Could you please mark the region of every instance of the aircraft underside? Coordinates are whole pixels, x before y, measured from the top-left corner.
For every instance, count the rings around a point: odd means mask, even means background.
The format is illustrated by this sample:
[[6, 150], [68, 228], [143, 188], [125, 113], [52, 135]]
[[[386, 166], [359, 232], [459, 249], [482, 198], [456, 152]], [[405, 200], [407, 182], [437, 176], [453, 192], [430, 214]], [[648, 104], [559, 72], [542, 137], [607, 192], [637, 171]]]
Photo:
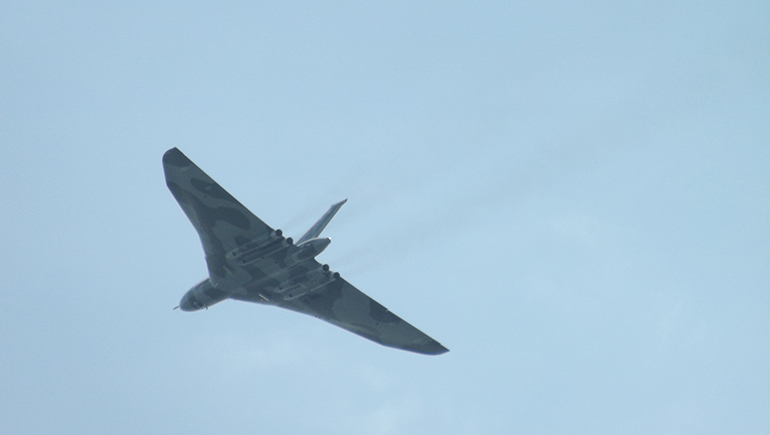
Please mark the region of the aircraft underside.
[[164, 154], [163, 163], [168, 187], [199, 234], [205, 253], [209, 277], [190, 289], [182, 298], [179, 308], [184, 311], [195, 311], [208, 308], [227, 299], [244, 301], [276, 306], [316, 317], [383, 345], [424, 354], [441, 354], [449, 351], [445, 347], [397, 316], [350, 284], [327, 265], [318, 263], [314, 258], [329, 246], [331, 239], [318, 237], [346, 200], [334, 204], [296, 243], [290, 238], [286, 238], [281, 231], [272, 229], [249, 211], [177, 149], [173, 148]]

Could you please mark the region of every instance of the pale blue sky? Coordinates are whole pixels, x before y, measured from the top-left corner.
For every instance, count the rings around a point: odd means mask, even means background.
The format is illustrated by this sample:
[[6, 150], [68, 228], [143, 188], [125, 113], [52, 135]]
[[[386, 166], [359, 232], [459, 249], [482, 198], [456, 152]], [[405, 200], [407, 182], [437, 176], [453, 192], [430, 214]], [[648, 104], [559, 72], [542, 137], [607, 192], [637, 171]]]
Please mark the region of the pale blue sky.
[[[256, 2], [3, 2], [0, 7], [0, 235], [3, 300], [0, 311], [0, 432], [18, 434], [314, 433], [319, 434], [762, 434], [770, 432], [770, 202], [770, 2], [356, 2], [263, 4]], [[382, 347], [311, 317], [231, 300], [197, 314], [171, 311], [186, 290], [206, 276], [198, 237], [164, 184], [161, 155], [175, 145], [266, 222], [298, 237], [335, 201], [350, 199], [324, 233], [334, 241], [321, 257], [356, 286], [452, 350], [444, 356], [428, 357]]]

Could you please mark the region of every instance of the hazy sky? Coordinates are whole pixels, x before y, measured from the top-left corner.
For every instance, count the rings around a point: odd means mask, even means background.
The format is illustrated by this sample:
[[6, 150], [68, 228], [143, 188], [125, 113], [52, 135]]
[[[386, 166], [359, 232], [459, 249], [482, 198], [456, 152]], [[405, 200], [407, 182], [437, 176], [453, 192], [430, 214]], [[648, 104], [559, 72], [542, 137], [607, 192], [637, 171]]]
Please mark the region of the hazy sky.
[[[5, 1], [0, 6], [0, 277], [0, 432], [11, 434], [271, 434], [765, 434], [770, 432], [770, 8], [768, 1], [520, 2], [141, 2]], [[176, 146], [265, 222], [298, 237], [335, 201], [350, 199], [324, 233], [334, 241], [320, 258], [372, 297], [452, 350], [433, 358], [386, 348], [306, 315], [230, 300], [201, 313], [173, 311], [183, 293], [207, 275], [199, 238], [164, 184], [161, 156]]]

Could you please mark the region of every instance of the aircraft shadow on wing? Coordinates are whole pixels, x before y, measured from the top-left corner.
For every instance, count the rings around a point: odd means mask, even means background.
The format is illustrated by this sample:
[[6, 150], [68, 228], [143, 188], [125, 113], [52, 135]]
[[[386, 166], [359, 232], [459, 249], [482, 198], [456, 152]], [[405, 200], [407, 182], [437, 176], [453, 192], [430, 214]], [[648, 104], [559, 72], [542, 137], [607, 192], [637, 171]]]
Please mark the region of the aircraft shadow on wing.
[[199, 234], [205, 254], [209, 277], [190, 289], [181, 299], [179, 308], [184, 311], [201, 310], [228, 299], [271, 305], [311, 315], [383, 345], [423, 354], [438, 355], [449, 351], [444, 346], [397, 316], [349, 283], [325, 264], [318, 263], [314, 258], [330, 245], [331, 239], [319, 236], [347, 199], [335, 204], [296, 242], [284, 236], [281, 230], [271, 228], [248, 210], [175, 147], [164, 153], [163, 164], [167, 186]]

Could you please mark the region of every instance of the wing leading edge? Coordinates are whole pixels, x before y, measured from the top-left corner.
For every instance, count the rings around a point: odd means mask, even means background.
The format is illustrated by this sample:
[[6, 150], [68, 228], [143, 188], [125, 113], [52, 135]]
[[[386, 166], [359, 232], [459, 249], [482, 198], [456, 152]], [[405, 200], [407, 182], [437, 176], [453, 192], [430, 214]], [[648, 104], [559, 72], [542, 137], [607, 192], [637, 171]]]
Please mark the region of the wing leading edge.
[[[382, 305], [340, 277], [311, 293], [291, 301], [276, 303], [276, 306], [313, 316], [385, 346], [428, 355], [438, 355], [448, 352], [448, 349], [432, 338], [399, 317]], [[261, 297], [258, 291], [250, 289], [245, 295], [233, 295], [231, 298], [259, 303]]]
[[192, 224], [199, 235], [205, 254], [210, 277], [215, 281], [227, 280], [226, 253], [252, 240], [268, 237], [274, 230], [253, 214], [182, 153], [179, 149], [174, 148], [167, 151], [162, 158], [167, 186]]
[[323, 292], [313, 293], [297, 300], [295, 304], [285, 307], [301, 312], [315, 316], [335, 325], [373, 341], [386, 346], [428, 355], [438, 355], [448, 352], [448, 349], [432, 338], [402, 319], [340, 277], [339, 279], [327, 284]]
[[254, 215], [181, 152], [176, 147], [164, 153], [163, 162], [167, 186], [199, 234], [207, 257], [222, 255], [253, 239], [264, 237], [274, 230]]

